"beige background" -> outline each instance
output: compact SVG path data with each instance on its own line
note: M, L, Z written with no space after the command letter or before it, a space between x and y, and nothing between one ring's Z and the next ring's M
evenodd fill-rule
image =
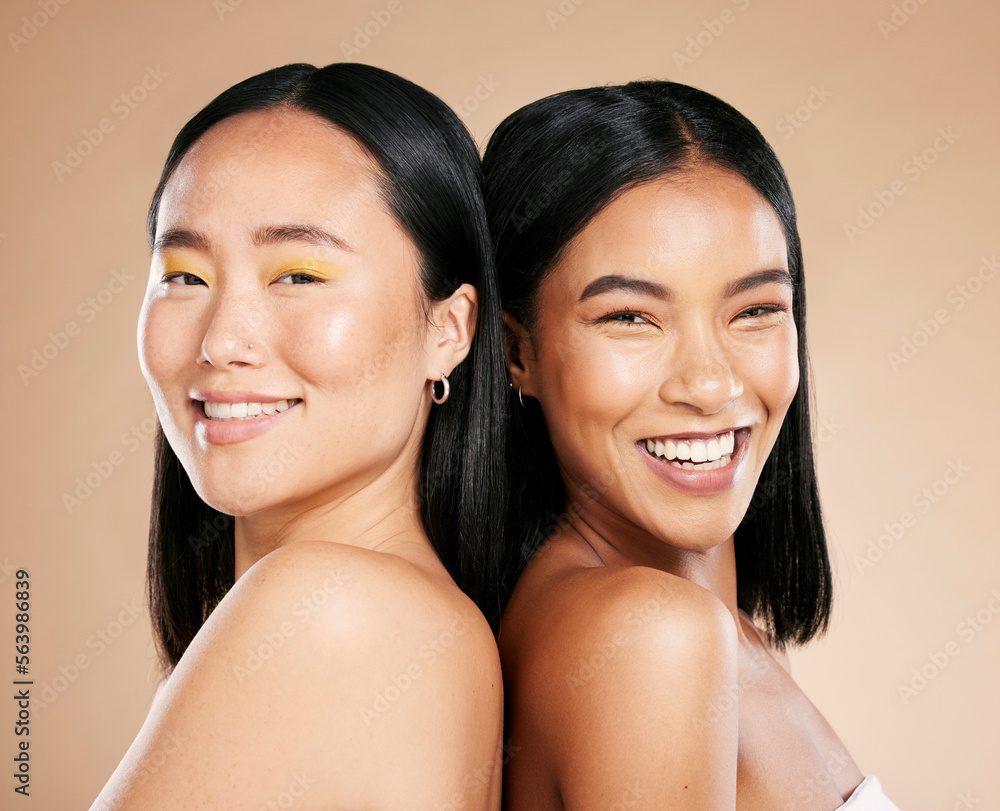
M145 539L151 471L151 402L137 367L134 332L148 261L143 229L146 208L169 144L182 123L224 87L264 69L299 60L321 65L346 58L342 50L368 24L370 41L348 57L393 70L425 86L456 107L482 145L498 121L523 104L557 90L652 76L683 81L717 94L748 115L777 147L797 196L809 287L809 329L820 427L819 466L838 584L833 627L826 637L792 656L794 672L866 772L876 772L901 809L1000 808L1000 619L1000 555L995 524L999 279L968 283L998 252L999 10L988 0L823 3L565 0L518 3L395 1L383 27L374 20L389 2L190 0L146 3L103 0L5 0L0 11L3 129L0 247L4 290L0 368L4 389L0 611L0 676L13 679L13 579L7 567L31 570L34 695L47 701L32 717L32 798L13 798L11 777L0 777L0 806L45 809L85 808L103 785L141 724L153 690L154 662L143 598ZM8 776L15 745L13 702L5 702L0 718L0 756ZM879 196L893 204L850 236L846 230ZM915 667L934 676L912 695L900 696ZM106 118L102 141L90 150L76 146ZM89 476L100 485L88 496L76 487ZM87 154L63 172L69 149ZM912 357L892 363L909 337ZM30 38L24 15L44 23Z

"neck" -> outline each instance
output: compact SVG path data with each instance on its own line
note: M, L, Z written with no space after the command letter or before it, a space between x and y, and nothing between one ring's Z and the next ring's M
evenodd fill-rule
M235 574L237 579L263 557L278 548L299 540L320 540L383 552L413 549L423 556L425 550L434 554L421 520L417 496L419 475L415 458L405 453L377 475L359 476L357 481L337 484L335 491L324 491L297 502L284 504L247 516L237 516L235 524Z
M565 513L570 517L571 531L579 535L590 548L602 566L645 566L667 572L695 583L711 592L724 603L734 618L741 637L743 636L737 601L737 584L734 539L732 535L723 542L705 549L683 549L652 535L645 530L619 516L585 494L567 492L567 503L572 505Z

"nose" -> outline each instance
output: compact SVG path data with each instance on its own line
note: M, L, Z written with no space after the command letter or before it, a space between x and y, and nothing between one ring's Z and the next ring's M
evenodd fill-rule
M199 361L220 369L231 367L259 366L266 362L269 352L265 337L266 314L263 307L246 296L228 295L222 291L216 298L215 304L208 315L208 321L202 341Z
M680 406L701 413L712 415L743 394L743 384L722 341L707 326L693 326L679 334L665 363L665 376L659 391L660 399L671 405Z

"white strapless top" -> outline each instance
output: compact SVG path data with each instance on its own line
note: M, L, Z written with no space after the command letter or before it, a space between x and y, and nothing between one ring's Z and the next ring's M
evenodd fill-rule
M899 811L898 807L886 797L878 780L874 775L868 775L838 810L839 811L846 809L850 811Z

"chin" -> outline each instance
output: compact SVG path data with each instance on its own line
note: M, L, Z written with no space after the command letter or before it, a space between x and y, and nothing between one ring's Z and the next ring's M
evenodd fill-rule
M238 476L234 482L230 476L189 476L197 495L210 507L224 514L235 516L245 516L254 514L275 506L281 501L278 495L263 477L252 474Z

